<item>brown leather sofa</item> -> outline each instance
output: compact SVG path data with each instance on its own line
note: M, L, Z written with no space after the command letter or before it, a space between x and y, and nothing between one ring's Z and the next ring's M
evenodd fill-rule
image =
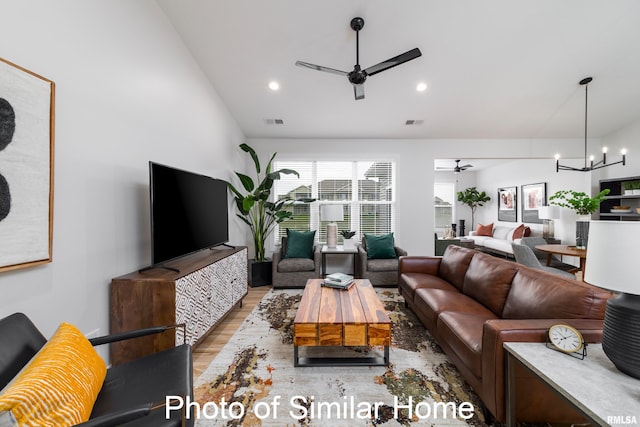
M448 247L442 257L408 256L400 258L398 284L400 293L468 383L477 392L485 407L498 422L505 422L505 359L504 342L545 342L546 330L555 323L570 324L582 332L587 342L600 342L606 301L612 294L587 284L531 268L470 249L453 245ZM569 423L582 421L581 417L540 382L523 369L517 371L517 420L523 422L540 422Z

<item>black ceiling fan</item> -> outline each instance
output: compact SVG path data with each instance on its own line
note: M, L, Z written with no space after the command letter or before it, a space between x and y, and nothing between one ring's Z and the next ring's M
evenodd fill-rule
M436 169L443 170L453 171L455 173L459 173L463 171L472 167L474 166L470 164L468 164L460 166L460 161L462 160L455 160L456 164L454 168L446 167L436 167Z
M362 70L359 63L359 32L364 26L364 19L360 17L351 19L350 26L356 33L356 63L352 72L347 72L335 69L300 61L297 61L295 65L309 68L320 71L346 76L354 88L355 100L364 99L364 89L363 85L367 77L399 65L421 56L420 50L416 48L377 64Z

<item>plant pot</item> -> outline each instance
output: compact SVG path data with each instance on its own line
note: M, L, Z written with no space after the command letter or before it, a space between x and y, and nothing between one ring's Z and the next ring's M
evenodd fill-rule
M272 259L265 259L265 261L256 261L253 259L249 259L248 270L248 278L250 287L255 287L266 286L271 285L272 281Z
M353 238L349 238L351 239L343 239L343 247L346 249L354 249L355 247L355 239Z
M590 218L588 216L576 221L576 248L581 249L585 249L587 248L589 228Z
M640 189L634 189L633 191L632 189L632 194L635 195L640 195Z
M634 195L636 190L629 189L625 189L623 195L627 196L632 195Z

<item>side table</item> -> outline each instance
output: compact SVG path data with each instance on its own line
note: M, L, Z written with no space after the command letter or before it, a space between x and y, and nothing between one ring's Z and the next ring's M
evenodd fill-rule
M326 275L326 254L344 254L351 255L352 257L353 274L355 277L356 265L356 256L358 252L357 247L349 248L345 248L342 244L335 247L330 247L326 245L322 245L321 252L322 270L321 272L323 279Z
M543 343L508 342L503 344L507 354L507 372L506 409L507 427L516 427L515 376L515 363L520 363L587 419L593 426L608 426L624 424L640 423L640 408L638 398L638 390L640 390L640 381L619 371L603 352L601 344L589 344L587 348L588 355L583 361L546 347Z

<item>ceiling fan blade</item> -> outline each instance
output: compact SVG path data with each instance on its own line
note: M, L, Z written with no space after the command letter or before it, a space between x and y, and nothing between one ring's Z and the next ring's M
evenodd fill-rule
M462 169L465 169L473 167L473 165L469 164L467 164L459 167Z
M346 76L348 73L344 71L339 70L313 64L300 61L296 61L295 65L297 66L309 68L314 70L327 72L344 76Z
M372 66L364 70L366 74L370 76L394 67L411 60L421 56L421 52L418 47L413 49L395 57L389 59L378 64Z
M353 83L355 100L360 100L365 98L364 91L364 85L362 84L354 84Z

